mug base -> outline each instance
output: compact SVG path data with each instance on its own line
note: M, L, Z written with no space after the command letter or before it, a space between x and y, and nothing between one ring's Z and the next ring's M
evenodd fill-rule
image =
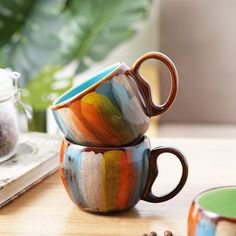
M103 211L96 209L92 209L88 207L82 207L77 205L80 209L84 211L92 214L101 215L112 215L121 213L129 211L133 208L134 208L134 206L128 207L129 208L119 209L115 209L104 211Z

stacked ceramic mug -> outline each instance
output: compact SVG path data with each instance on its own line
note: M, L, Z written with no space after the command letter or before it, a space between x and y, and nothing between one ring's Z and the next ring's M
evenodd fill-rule
M59 97L53 104L52 109L56 122L65 136L64 140L61 145L60 158L60 174L64 185L71 199L83 209L94 212L105 212L119 211L130 208L141 199L152 202L160 202L168 200L176 195L183 187L187 179L188 169L185 159L179 150L169 147L158 147L151 150L149 139L144 135L149 126L150 117L162 114L169 108L175 99L178 82L178 77L176 69L172 61L162 53L150 52L139 58L130 69L125 63L117 63L111 66L82 82ZM171 89L169 97L163 105L157 106L153 104L151 97L151 90L149 85L142 77L139 71L141 64L146 60L152 58L159 60L168 67L171 77ZM158 197L153 195L151 191L152 186L157 176L156 159L164 152L172 153L181 161L183 173L179 183L174 190L164 196Z

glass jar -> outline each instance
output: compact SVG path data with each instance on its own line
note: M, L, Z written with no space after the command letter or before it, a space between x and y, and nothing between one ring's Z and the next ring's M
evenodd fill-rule
M0 69L0 163L12 157L16 152L18 144L20 132L19 127L19 115L17 110L16 105L18 101L18 94L19 90L16 82L19 74L15 72L10 72L6 70Z

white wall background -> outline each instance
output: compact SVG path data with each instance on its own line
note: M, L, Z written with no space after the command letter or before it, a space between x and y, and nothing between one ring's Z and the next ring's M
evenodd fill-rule
M160 0L160 31L161 37L160 46L161 50L172 58L176 65L179 75L179 89L176 101L170 110L162 118L163 122L202 123L209 123L236 124L236 107L235 103L236 99L236 0L219 1L211 0ZM160 90L166 94L168 91L168 86L163 83Z

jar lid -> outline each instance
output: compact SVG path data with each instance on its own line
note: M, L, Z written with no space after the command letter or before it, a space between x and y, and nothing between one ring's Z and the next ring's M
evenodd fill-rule
M17 91L16 80L19 76L19 74L18 73L3 69L0 68L0 101L1 101L9 99L15 95Z

